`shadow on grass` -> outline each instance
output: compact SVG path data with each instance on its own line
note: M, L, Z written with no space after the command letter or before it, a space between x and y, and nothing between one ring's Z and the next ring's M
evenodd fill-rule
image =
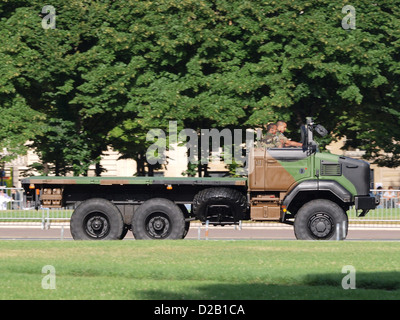
M304 300L357 299L380 300L400 299L400 272L366 273L356 273L356 288L344 290L342 286L342 281L346 274L310 274L292 284L237 283L236 284L220 283L216 283L193 286L191 287L183 286L181 290L177 289L165 290L142 290L138 292L145 300L158 300L162 299L175 300L183 299L192 300L199 300L203 299L212 300L272 300L276 299L283 300L289 300L300 299Z
M377 290L392 291L400 290L400 272L373 272L375 273L355 272L355 283L357 289L373 290ZM312 274L307 276L305 279L306 284L312 286L329 286L333 287L338 285L341 286L342 280L347 274L321 274L323 275L316 274Z

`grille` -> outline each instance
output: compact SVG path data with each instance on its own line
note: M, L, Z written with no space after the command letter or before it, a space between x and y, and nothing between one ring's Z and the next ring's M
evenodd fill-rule
M335 163L333 164L321 163L321 175L324 176L340 176L342 175L342 171L341 164L337 164Z

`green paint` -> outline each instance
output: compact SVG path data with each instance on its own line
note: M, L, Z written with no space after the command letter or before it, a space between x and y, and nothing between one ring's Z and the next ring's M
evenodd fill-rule
M325 176L321 176L321 160L333 163L339 163L339 156L334 154L326 153L316 153L306 158L295 161L278 161L294 179L296 182L296 184L308 180L313 180L317 179L324 180L332 180L337 182L349 191L353 196L357 194L356 188L347 178L342 175L338 176L330 175ZM317 176L317 172L319 173Z
M315 170L319 170L320 176L319 174L319 179L322 180L332 180L337 182L350 192L353 196L357 195L357 192L355 187L352 182L349 181L344 175L336 176L332 175L322 176L321 173L321 162L322 160L327 161L334 163L339 163L339 156L334 154L328 153L322 152L324 153L317 153L314 155L315 159Z

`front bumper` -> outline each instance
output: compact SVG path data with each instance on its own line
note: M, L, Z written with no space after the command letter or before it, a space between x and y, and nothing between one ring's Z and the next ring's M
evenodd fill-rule
M355 209L358 210L362 210L361 214L358 216L365 216L368 212L369 210L377 208L376 207L380 201L380 197L372 194L371 194L367 196L356 196L355 199Z

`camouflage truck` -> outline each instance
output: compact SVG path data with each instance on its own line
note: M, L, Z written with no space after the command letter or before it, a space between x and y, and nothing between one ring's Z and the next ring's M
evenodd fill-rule
M24 179L22 184L27 194L37 207L74 207L70 222L71 233L74 239L122 239L130 229L136 239L183 239L188 232L191 220L199 220L214 225L237 224L243 220L264 221L275 221L294 225L294 232L297 239L308 239L325 240L346 238L348 227L347 212L353 205L362 217L371 209L375 208L379 200L370 194L370 167L367 162L323 152L319 152L313 137L314 130L324 136L327 132L322 126L314 124L311 118L307 118L307 124L301 127L303 148L287 148L253 149L249 158L249 173L246 178L180 177L173 178L163 177L60 177L36 176Z

